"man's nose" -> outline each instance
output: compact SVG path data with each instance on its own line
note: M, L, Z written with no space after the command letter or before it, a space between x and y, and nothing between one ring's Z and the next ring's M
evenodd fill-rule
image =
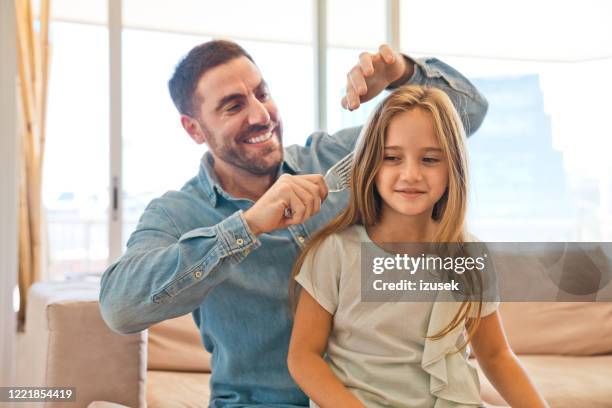
M249 125L263 124L267 124L270 120L270 115L266 106L266 105L259 100L257 98L253 97L249 106L248 117Z

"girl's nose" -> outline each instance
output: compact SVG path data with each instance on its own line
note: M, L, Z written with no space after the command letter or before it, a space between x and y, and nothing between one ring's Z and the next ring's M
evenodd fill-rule
M417 182L422 180L422 175L419 163L412 160L406 160L402 168L401 175L402 179L408 182Z

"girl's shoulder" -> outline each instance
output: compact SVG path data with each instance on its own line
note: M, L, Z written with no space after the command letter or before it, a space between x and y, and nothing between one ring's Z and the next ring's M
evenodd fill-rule
M333 234L338 243L344 246L360 246L362 242L367 242L367 233L362 225L358 224L355 224L337 233Z
M359 248L364 239L363 238L363 226L359 225L353 225L343 230L332 234L331 234L323 239L320 244L319 248L331 249L337 251L352 251L356 248Z

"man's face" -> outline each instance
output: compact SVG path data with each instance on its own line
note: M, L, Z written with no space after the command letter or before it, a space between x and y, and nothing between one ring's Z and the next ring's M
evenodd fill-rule
M259 175L268 175L276 171L283 158L282 139L282 124L277 108L257 67L247 57L239 57L206 72L200 79L196 88L194 102L194 118L202 135L195 135L188 129L191 136L199 143L206 142L216 161L220 160L231 167L238 168Z

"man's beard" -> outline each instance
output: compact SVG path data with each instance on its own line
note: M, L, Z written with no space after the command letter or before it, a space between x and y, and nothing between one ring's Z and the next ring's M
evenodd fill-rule
M253 134L270 128L267 126L256 125L250 127L233 139L238 141L237 145L233 144L227 145L219 144L216 136L201 121L197 121L209 137L207 137L207 142L212 153L220 159L232 165L255 175L268 175L276 173L283 159L282 138L282 124L279 122L272 130L272 137L278 136L279 144L263 149L258 149L257 154L249 154L245 151L249 148L243 141ZM269 162L266 157L278 149L280 153L279 161Z

